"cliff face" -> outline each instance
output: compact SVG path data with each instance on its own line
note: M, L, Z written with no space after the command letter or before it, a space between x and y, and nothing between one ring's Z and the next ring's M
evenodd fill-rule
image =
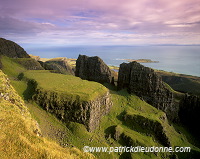
M140 115L133 115L125 114L124 119L125 123L126 122L132 123L133 129L139 127L141 127L143 131L143 133L150 134L161 144L165 146L169 146L171 145L169 139L165 133L166 131L163 125L159 122L158 121L149 119L144 117ZM164 120L166 120L166 117L163 117Z
M56 60L58 61L54 60L56 61L53 60L47 61L44 63L44 67L50 70L54 70L58 73L65 74L69 74L74 75L74 72L71 67L68 63L66 58L61 59L63 60Z
M40 64L39 62L34 59L30 58L17 58L19 59L14 59L14 60L28 70L44 70L44 69Z
M90 101L80 101L78 96L74 99L70 99L67 97L63 95L63 96L55 92L46 91L41 89L36 89L36 93L33 97L33 98L36 102L37 103L49 112L56 115L58 118L65 122L70 122L68 121L77 122L85 125L88 131L92 131L98 127L99 125L100 120L102 116L108 113L112 105L112 104L109 93L108 91L106 94L100 96L94 100Z
M96 56L92 57L89 57L85 55L79 55L79 56L76 62L76 68L75 75L81 78L86 80L95 81L101 83L110 83L111 81L111 71L107 65L103 62L103 60Z
M0 55L4 55L12 58L30 58L30 57L22 47L15 43L11 41L1 38L0 39Z
M154 70L144 66L136 62L132 62L130 63L122 63L120 66L118 80L118 89L120 89L127 88L129 93L134 93L142 99L153 106L164 111L169 116L167 117L173 118L172 114L173 114L177 112L177 108L174 107L173 102L173 96L172 92L167 89L161 79L154 71Z
M197 126L199 123L200 105L200 98L198 96L190 95L186 94L184 98L180 101L180 106L179 115L180 121L184 124L189 128L191 129L193 133L199 136L200 131L198 126Z

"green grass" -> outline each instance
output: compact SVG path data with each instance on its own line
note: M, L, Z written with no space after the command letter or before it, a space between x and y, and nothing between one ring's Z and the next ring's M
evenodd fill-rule
M3 67L2 69L4 73L10 77L12 79L17 79L18 75L23 72L27 70L22 66L20 64L16 63L14 59L9 58L5 56L3 56L2 55L1 60Z
M70 75L65 75L53 73L51 73L48 71L28 71L23 74L29 79L33 79L36 81L37 81L39 87L47 91L50 91L58 93L65 94L69 96L79 96L82 101L94 100L96 98L104 94L108 91L108 89L102 85L96 82L94 82L83 80L78 77L77 77Z
M140 99L140 98L133 94L128 94L126 90L117 91L113 90L110 90L112 98L113 104L109 114L103 117L101 120L100 126L93 132L88 132L84 125L72 122L67 123L63 123L54 116L44 110L36 104L30 101L26 103L30 112L32 117L28 115L32 122L33 118L37 121L45 139L40 137L39 144L38 141L38 137L29 137L32 139L23 139L21 143L21 138L17 134L30 134L29 129L28 132L24 131L19 133L18 128L26 126L31 127L31 123L26 120L27 124L23 124L23 120L18 118L22 118L20 115L16 116L12 114L19 112L19 109L13 105L5 107L6 104L1 104L1 119L12 123L12 119L21 121L16 124L16 135L11 126L2 131L5 132L14 133L12 140L7 136L5 137L11 141L15 141L15 139L20 138L20 143L16 145L10 144L10 149L7 149L8 152L12 148L18 150L24 154L27 149L31 151L31 155L36 158L41 157L35 155L50 155L53 159L55 154L62 154L70 152L73 156L73 153L83 155L78 149L75 153L69 149L64 150L54 143L55 141L60 144L67 147L71 147L73 146L82 149L85 145L97 147L98 146L112 147L119 146L127 146L127 143L122 138L117 142L112 136L117 125L117 130L121 131L123 135L129 138L129 141L136 143L140 146L160 146L160 144L154 140L153 136L149 136L138 128L139 129L133 129L128 125L124 124L123 116L125 112L131 115L138 115L150 120L157 121L161 123L165 131L165 132L173 146L191 146L193 150L200 151L198 148L189 143L184 133L179 133L175 131L173 125L169 125L168 120L160 120L165 115L163 111L158 110ZM55 74L47 71L28 71L20 65L14 62L14 60L4 57L2 62L4 65L3 71L8 74L12 84L18 92L20 96L24 97L24 91L30 92L27 88L26 80L18 81L17 78L20 73L24 72L25 77L29 79L34 79L38 82L39 88L43 88L47 91L54 91L59 93L68 95L81 96L83 100L90 100L108 91L104 86L95 82L84 81L79 78L68 75ZM142 158L146 159L153 158L162 158L162 154L158 154L158 156L152 153L135 153L130 155L134 158ZM95 156L99 158L118 158L125 154L115 153L94 153ZM0 137L1 139L6 135L1 132ZM16 100L21 108L20 101L24 102L21 100ZM25 145L24 142L28 140L29 145ZM14 106L16 110L9 112ZM185 152L180 155L184 159ZM6 146L2 148L6 151ZM13 158L13 153L9 158ZM20 149L19 145L23 145ZM42 147L48 147L45 149ZM0 151L3 151L1 147ZM57 149L54 152L53 149ZM79 155L76 156L78 159ZM36 138L36 140L31 138ZM27 110L27 108L23 106Z
M12 80L11 83L12 85L18 93L23 99L24 96L24 92L27 88L27 85L25 81Z

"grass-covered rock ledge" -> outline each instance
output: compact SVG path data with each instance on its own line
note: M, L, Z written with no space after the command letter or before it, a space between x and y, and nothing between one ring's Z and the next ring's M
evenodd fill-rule
M32 93L29 98L32 98L38 104L51 113L55 114L57 117L65 122L72 121L80 123L85 125L88 131L93 131L99 124L101 117L109 112L110 108L112 104L109 93L108 89L99 83L87 81L71 75L66 75L51 73L48 71L43 71L28 71L24 73L24 77L29 80L27 88L29 92L32 90Z

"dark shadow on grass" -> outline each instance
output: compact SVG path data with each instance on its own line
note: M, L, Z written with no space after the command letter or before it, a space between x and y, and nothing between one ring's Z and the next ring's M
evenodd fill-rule
M124 116L126 113L125 109L124 111L120 113L117 117L117 119L123 122L124 122Z
M116 125L112 126L111 126L106 129L105 129L104 133L105 131L105 138L112 137L113 138L114 137L115 129Z
M35 80L29 80L27 83L27 87L25 91L23 92L23 96L25 100L31 100L34 94L36 93L37 83Z

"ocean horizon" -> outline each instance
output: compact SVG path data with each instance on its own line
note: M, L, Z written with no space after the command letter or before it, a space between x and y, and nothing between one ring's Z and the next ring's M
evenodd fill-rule
M200 77L200 45L169 45L171 46L163 45L150 45L148 46L79 46L57 47L53 46L49 47L40 47L42 46L34 47L24 47L28 53L38 56L42 58L53 58L57 57L78 58L79 54L90 56L98 56L104 60L107 65L119 66L122 62L129 62L124 59L150 59L153 61L160 61L157 63L141 63L145 66L150 67L154 69L162 70L177 73L191 75Z

